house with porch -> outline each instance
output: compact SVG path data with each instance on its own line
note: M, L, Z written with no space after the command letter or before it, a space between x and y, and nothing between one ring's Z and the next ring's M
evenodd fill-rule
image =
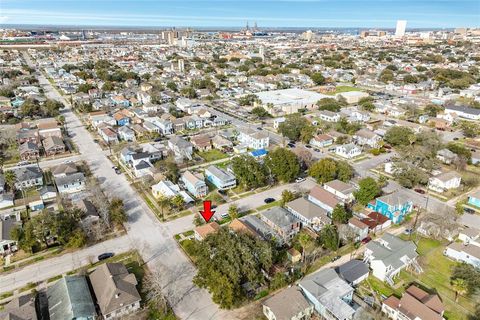
M202 176L194 174L191 172L187 170L182 174L181 178L180 178L183 183L185 187L194 197L199 198L204 197L206 196L208 192L208 188Z

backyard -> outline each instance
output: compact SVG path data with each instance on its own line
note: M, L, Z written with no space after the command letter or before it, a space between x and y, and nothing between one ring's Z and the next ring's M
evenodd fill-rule
M200 157L202 157L206 162L210 162L226 158L228 157L228 155L219 150L215 149L212 149L212 150L201 152L198 153Z

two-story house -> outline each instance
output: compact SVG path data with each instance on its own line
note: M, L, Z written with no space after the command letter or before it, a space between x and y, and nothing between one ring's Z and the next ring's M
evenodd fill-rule
M204 197L206 196L208 192L208 188L202 176L193 174L193 173L187 170L188 171L185 171L181 177L181 181L182 181L185 187L194 197L199 198Z
M249 148L256 149L265 149L269 147L270 140L267 132L255 130L248 128L243 128L239 130L239 134L237 138L242 144L246 144Z
M367 205L370 209L380 213L390 219L393 223L397 224L403 221L406 215L410 213L413 209L413 203L409 195L401 190L398 190L390 194L385 195L375 199L375 200Z
M280 236L285 243L289 243L292 238L300 231L301 226L301 222L296 218L287 210L283 208L279 207L274 207L259 214L260 219L266 223L270 227Z

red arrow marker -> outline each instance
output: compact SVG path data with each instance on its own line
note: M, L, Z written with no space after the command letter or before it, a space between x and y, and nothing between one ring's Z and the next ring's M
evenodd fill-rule
M215 212L216 211L211 211L211 201L209 200L207 200L203 202L204 207L204 211L200 211L200 213L207 223L209 222Z

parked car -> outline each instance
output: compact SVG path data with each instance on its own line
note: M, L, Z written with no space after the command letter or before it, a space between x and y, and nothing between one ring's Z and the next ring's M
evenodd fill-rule
M371 237L369 236L367 236L367 237L361 240L362 245L363 244L366 244L371 241Z
M116 168L115 171L116 174L120 175L122 173L120 169L118 168Z
M420 194L424 194L427 192L424 190L419 188L415 188L414 191Z
M308 144L307 143L306 148L310 148L308 149L312 148L312 146Z
M274 202L275 200L275 199L270 197L265 199L264 198L264 202L267 204Z
M299 178L296 178L295 182L298 183L305 181L306 179L302 177L297 177Z
M100 254L98 257L98 260L101 261L112 257L116 254L112 253L102 253L104 254Z
M228 213L225 213L221 214L222 219L226 219L230 217Z
M337 255L338 256L334 256L331 260L333 262L341 258L341 256Z
M312 149L316 152L320 152L321 151L317 148Z
M413 233L413 229L412 228L408 228L404 230L403 233L407 235L409 235Z

